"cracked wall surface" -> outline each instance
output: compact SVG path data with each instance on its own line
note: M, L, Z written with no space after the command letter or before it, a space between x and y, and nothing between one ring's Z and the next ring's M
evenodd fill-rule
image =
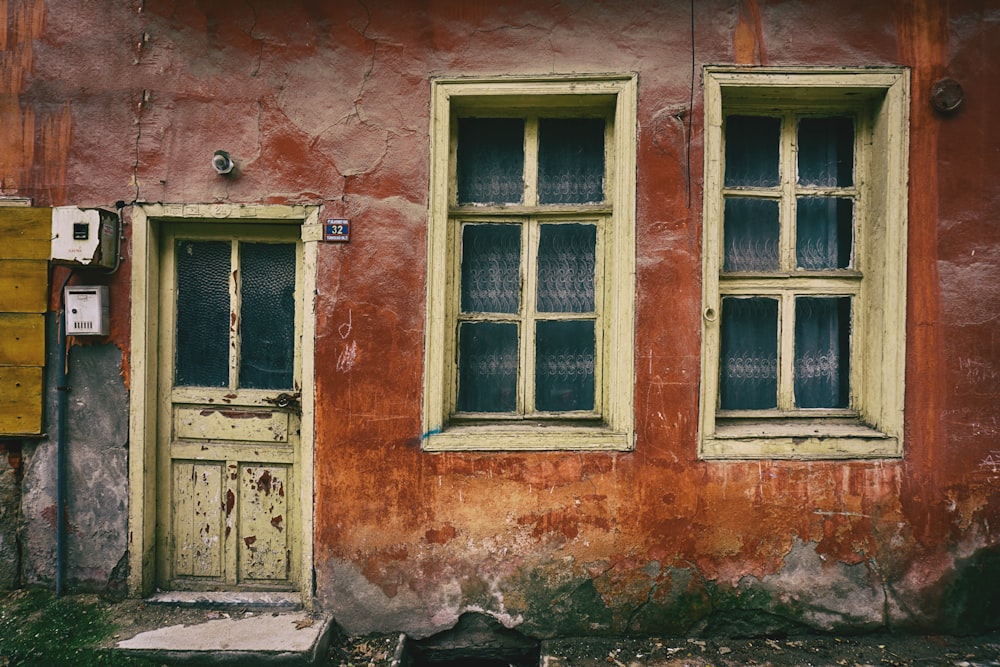
M67 454L66 558L65 581L68 586L80 590L103 590L116 564L127 548L127 515L128 505L127 472L127 396L120 373L121 351L112 344L74 347L69 354L66 438L62 444ZM52 585L55 579L56 563L56 488L57 444L55 436L55 392L51 392L45 408L46 423L51 425L42 438L25 446L21 517L21 583L29 585ZM49 340L46 384L55 388L56 349L54 316L50 314L47 328Z
M18 444L9 442L2 445L0 452L4 457L0 461L0 590L9 590L15 588L20 584L21 556L20 533L19 529L20 519L22 471L22 451Z
M1000 203L1000 186L992 175L1000 138L992 110L1000 104L1000 13L988 3L970 0L868 3L825 0L688 2L571 0L555 3L379 2L134 0L119 3L0 0L6 23L0 67L0 193L34 197L36 205L106 206L141 202L314 204L322 218L351 219L351 243L319 246L316 281L315 547L317 602L351 632L399 630L423 637L452 626L466 611L480 611L533 636L757 631L986 628L1000 625L997 548L1000 543L1000 381L1000 228L990 222ZM906 417L905 458L873 461L699 461L696 454L701 342L702 89L698 73L703 64L905 66L911 71ZM430 86L432 76L637 72L639 82L636 234L635 451L627 453L427 453L421 452ZM112 284L112 360L97 347L73 350L98 375L129 383L129 251ZM106 579L123 553L124 516L110 509L97 528L79 543L95 550L94 562L78 564L81 578ZM49 484L45 442L25 447L26 544L49 544L37 490ZM965 105L949 116L932 111L929 90L944 75L965 88ZM127 477L117 448L93 483L119 499ZM107 400L81 396L86 407L123 420L129 399L116 388ZM235 178L218 178L208 165L215 149L227 150L238 164ZM31 581L44 581L45 546L27 572ZM122 444L80 424L81 438Z

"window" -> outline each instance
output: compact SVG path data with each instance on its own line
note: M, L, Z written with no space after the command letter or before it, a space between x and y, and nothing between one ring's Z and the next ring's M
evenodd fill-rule
M431 450L576 449L629 449L632 445L634 217L635 167L635 80L633 76L543 79L437 80L432 83L431 169L424 449Z
M905 328L906 172L908 81L904 70L759 70L708 68L705 73L706 104L703 311L703 362L699 453L706 458L792 457L811 458L901 456Z

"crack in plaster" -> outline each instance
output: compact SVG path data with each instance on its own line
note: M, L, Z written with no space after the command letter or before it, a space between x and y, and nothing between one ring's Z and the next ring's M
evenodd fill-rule
M253 40L259 41L257 61L250 74L251 77L255 77L259 74L262 63L264 44L264 40L255 38L253 32L256 27L258 18L256 9L250 0L246 0L246 4L249 8L253 18L252 23L248 31L248 36Z
M473 32L486 34L503 31L517 31L531 29L547 32L551 32L551 30L531 23L524 23L526 24L512 25L503 25L492 28L478 28Z
M354 113L363 124L366 124L366 120L363 116L363 112L360 107L360 101L364 94L368 82L374 71L378 45L378 41L368 36L367 32L372 22L371 10L363 1L357 0L357 4L361 6L366 15L366 22L362 28L358 33L364 40L371 41L372 45L371 56L368 63L368 66L364 74L358 91L354 101Z
M141 149L140 144L142 136L142 118L149 92L144 88L137 106L137 111L135 121L136 128L135 147L135 160L133 166L133 175L132 179L135 190L133 203L140 201L140 186L138 176Z
M625 626L625 633L632 633L637 618L644 609L652 603L653 596L658 589L660 585L659 579L661 575L657 575L657 578L653 580L647 592L645 601L639 603L629 616Z
M674 572L686 571L693 577L700 581L702 590L709 591L709 582L697 567L688 560L674 562L675 564L680 563L686 564L687 568L680 568L670 565L665 567L661 566L660 570L652 581L644 601L638 604L629 617L625 626L626 635L636 631L635 625L640 614L649 607L655 605L653 598L663 585L664 573L669 574L671 583L674 583ZM708 604L708 610L704 615L705 619L714 612L714 601L710 594L707 598Z
M552 27L548 28L529 23L514 25L502 25L491 28L476 28L473 33L490 34L500 32L512 31L533 30L545 33L550 55L550 71L556 71L556 53L552 35L553 30L566 19L556 22Z
M873 556L868 558L868 563L870 567L874 572L878 578L879 584L882 592L883 598L882 625L889 628L891 619L890 606L890 599L888 587L888 583L878 563L876 558Z
M359 0L356 2L365 12L365 21L363 27L354 29L363 40L371 42L371 54L354 98L351 111L334 120L317 131L310 143L310 148L315 148L327 131L334 127L347 124L354 117L362 126L371 126L361 103L376 66L378 44L378 40L369 36L368 31L372 23L372 14L367 4ZM341 216L346 214L348 184L350 178L378 171L389 154L392 140L398 134L390 130L378 127L384 133L381 153L368 165L363 168L349 169L344 172L339 164L333 163L343 178L343 187L340 199Z

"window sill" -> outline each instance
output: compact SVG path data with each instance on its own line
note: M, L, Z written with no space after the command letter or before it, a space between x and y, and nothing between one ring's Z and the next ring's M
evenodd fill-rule
M856 420L802 420L780 422L759 420L725 423L720 420L716 425L715 434L702 436L699 454L701 459L812 459L898 458L902 456L899 438L889 435Z
M465 451L631 451L633 447L632 433L613 431L603 427L530 424L490 424L486 425L459 425L447 427L443 430L425 435L422 444L422 450L430 452Z

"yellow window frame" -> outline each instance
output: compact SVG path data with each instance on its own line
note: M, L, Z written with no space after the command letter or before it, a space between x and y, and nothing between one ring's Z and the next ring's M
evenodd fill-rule
M899 457L903 451L903 411L905 359L907 176L909 73L903 68L751 68L706 67L705 72L705 188L703 222L702 366L699 429L699 456L703 458L854 458ZM781 220L787 222L796 188L789 175L794 173L794 117L827 113L849 114L855 117L855 185L851 188L833 188L829 194L846 194L855 200L855 249L853 271L803 272L794 270L794 250L787 224L782 224L783 275L727 275L722 272L724 197L734 193L725 187L724 118L731 113L780 116L784 119L782 141ZM795 294L852 296L849 410L792 409L790 365L794 335L786 329L779 337L780 370L778 408L771 411L719 411L719 383L721 308L723 296L771 295L779 298L779 328L790 328Z
M628 74L551 77L444 78L432 80L430 194L428 241L428 273L425 345L424 434L422 444L425 451L488 450L630 450L634 442L633 376L635 230L636 76ZM456 328L458 320L457 280L460 270L461 225L478 222L507 222L523 224L522 243L530 243L534 228L543 222L579 222L598 225L596 296L598 315L595 413L563 419L456 418ZM606 172L605 203L573 206L537 205L533 153L538 115L566 116L599 114L606 118ZM526 119L525 197L521 204L496 206L458 206L455 174L457 118L461 116L518 116ZM522 276L531 269L522 266Z

